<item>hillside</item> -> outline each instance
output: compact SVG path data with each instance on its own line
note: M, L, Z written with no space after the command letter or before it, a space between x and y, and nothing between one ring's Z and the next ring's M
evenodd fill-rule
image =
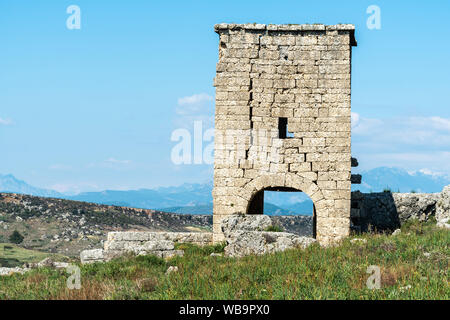
M55 260L62 261L67 260L67 257L60 255L47 253L40 251L35 250L25 249L17 245L11 244L4 244L0 243L0 267L22 267L26 263L38 263L44 259L49 257Z
M102 241L106 239L107 232L112 231L140 230L145 231L200 231L209 228L212 222L212 216L190 215L181 215L153 210L139 209L104 205L75 201L15 194L0 193L0 243L8 241L8 237L14 230L18 230L25 238L22 247L53 253L59 253L71 256L78 256L81 250L100 246Z
M179 186L120 191L108 190L97 192L85 192L77 194L64 194L51 190L34 187L10 175L0 175L0 192L16 193L96 203L107 205L148 209L185 214L212 214L212 182L206 183L186 183ZM440 192L445 186L450 184L450 179L447 175L429 173L425 171L411 172L398 168L379 167L370 170L354 173L362 173L362 185L353 185L351 189L366 192L380 192L386 189L390 189L394 192L409 192L413 191L429 193ZM310 215L312 211L312 202L304 193L298 193L294 196L276 192L265 192L265 214L272 215L284 215L301 214Z
M207 247L202 248L180 244L177 248L185 250L185 255L166 261L152 256L124 257L108 262L81 266L81 290L68 290L66 284L68 274L54 269L37 269L22 275L17 274L3 279L0 288L0 300L11 299L206 299L237 299L278 299L283 300L302 299L419 299L450 299L450 293L448 261L450 253L448 245L450 231L436 228L434 223L403 225L401 234L395 236L383 234L367 234L362 237L365 241L352 242L348 238L339 246L324 248L314 245L305 250L297 249L261 256L250 256L240 259L209 255L213 252L219 253L223 251L223 246ZM369 290L366 284L370 276L367 272L369 266L379 266L381 275L381 289ZM169 266L177 266L179 270L166 275Z
M107 205L103 205L78 201L5 193L0 193L0 243L6 243L14 230L18 230L25 238L21 246L28 249L38 250L49 253L57 253L69 256L78 256L81 250L100 247L109 231L174 231L199 232L212 230L212 215L180 214L153 210ZM304 216L283 216L274 218L275 223L287 231L301 235L312 235L312 218Z

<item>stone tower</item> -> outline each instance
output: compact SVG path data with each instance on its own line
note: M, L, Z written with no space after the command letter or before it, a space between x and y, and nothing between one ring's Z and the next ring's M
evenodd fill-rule
M216 94L214 187L213 191L214 211L214 242L224 240L220 225L221 221L225 216L236 213L253 214L263 214L264 191L303 191L314 201L315 238L322 244L327 245L348 235L350 230L351 192L351 50L356 44L353 25L274 25L252 24L217 24L214 29L220 36L219 59L215 81Z

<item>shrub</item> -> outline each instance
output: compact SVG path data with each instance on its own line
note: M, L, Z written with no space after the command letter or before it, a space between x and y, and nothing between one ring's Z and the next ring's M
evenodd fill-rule
M9 239L10 242L15 244L19 244L23 242L24 238L16 229L10 236Z
M281 227L273 225L272 225L268 227L263 231L272 232L282 232L284 231Z

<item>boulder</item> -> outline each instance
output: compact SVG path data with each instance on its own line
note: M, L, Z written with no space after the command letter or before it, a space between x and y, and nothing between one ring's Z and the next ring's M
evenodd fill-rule
M93 249L91 250L85 250L80 253L80 259L82 264L85 264L97 262L103 262L104 260L104 250L102 249Z
M232 215L223 219L221 223L222 232L227 233L233 232L237 230L256 231L263 231L270 227L273 223L270 217L266 215Z
M223 219L221 226L227 244L224 255L231 257L242 257L248 255L260 255L288 250L295 248L305 248L317 241L315 239L284 232L268 232L264 230L273 225L271 217L263 215L233 215Z
M394 193L393 196L398 214L401 222L413 219L413 220L426 221L433 215L435 214L436 206L440 196L439 194L408 193Z
M238 230L228 233L226 240L228 244L225 248L225 256L234 257L242 257L248 255L260 255L288 250L288 249L301 248L303 249L316 242L316 240L312 238L303 237L288 233L282 232L269 232Z
M439 227L443 227L449 229L450 229L450 185L444 188L437 203L436 208L436 216L437 224Z

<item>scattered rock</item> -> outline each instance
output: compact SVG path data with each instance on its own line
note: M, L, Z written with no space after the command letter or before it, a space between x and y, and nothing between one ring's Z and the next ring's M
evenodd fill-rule
M221 257L224 255L220 253L211 253L210 256L213 257Z
M54 262L53 267L57 269L67 269L65 268L69 267L69 263L63 262Z
M24 219L19 216L17 216L16 219L17 222L22 222L23 220Z
M48 257L37 263L25 263L23 267L25 269L31 269L36 268L47 267L59 269L67 268L69 265L69 263L63 262L59 262L55 261L50 257Z
M168 275L173 272L178 272L178 267L176 266L171 266L167 269L166 274L167 275Z
M392 234L392 236L396 236L400 234L401 234L401 229L396 229Z
M404 287L400 287L399 290L400 292L404 292L409 290L413 287L410 285L408 285Z
M37 268L44 267L53 267L54 265L54 260L53 262L52 258L48 257L49 258L46 258L38 263L36 265Z
M23 274L30 270L27 268L20 268L16 267L14 268L0 267L0 276L9 276L15 273L18 273Z

